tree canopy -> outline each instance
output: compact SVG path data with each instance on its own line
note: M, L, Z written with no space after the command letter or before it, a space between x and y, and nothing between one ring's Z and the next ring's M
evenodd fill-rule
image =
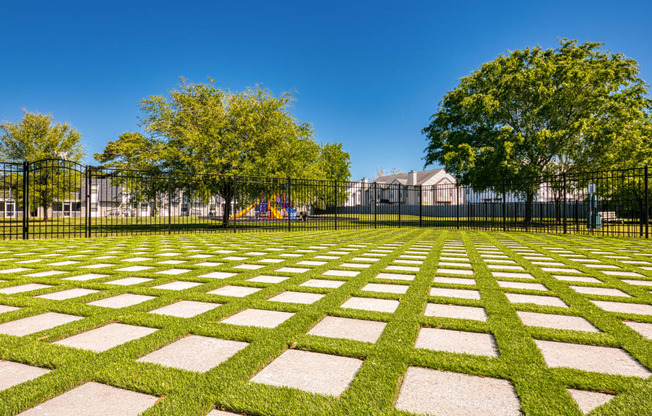
M151 96L141 101L141 122L146 134L136 133L124 133L115 141L109 142L102 153L94 154L95 158L106 166L147 170L158 167L196 175L206 174L271 176L350 180L350 159L348 153L344 152L340 143L328 143L322 146L315 142L311 125L297 120L291 112L294 98L291 92L285 92L276 97L268 90L258 86L240 92L218 89L212 80L207 83L190 83L183 80L180 86L167 95Z
M526 178L535 182L546 175L561 171L584 170L609 167L620 167L633 163L644 163L650 159L652 102L647 94L647 84L639 77L638 63L622 54L601 51L602 44L562 39L557 49L528 48L511 52L483 65L469 76L462 78L458 86L446 94L428 126L422 129L428 140L425 157L426 165L440 163L462 182L483 190L505 179L514 185L513 191L531 191L517 188L519 180Z
M326 180L349 181L350 179L350 155L342 149L342 143L327 143L321 147L319 160L320 164L319 170L321 173L321 178Z
M108 144L102 153L96 154L95 158L107 166L136 169L151 172L173 172L177 187L204 199L219 194L225 201L224 223L228 221L229 207L235 192L231 175L320 179L347 181L350 177L350 158L339 143L328 143L322 146L315 142L311 125L300 121L292 114L293 92L284 92L277 96L260 86L234 92L217 88L212 79L207 83L192 83L182 80L180 85L166 95L151 96L141 101L141 123L146 134L126 133Z
M9 162L20 163L24 161L31 162L32 169L29 177L30 187L30 206L41 207L43 217L47 222L48 216L48 209L54 202L74 199L75 195L81 188L79 175L70 174L69 169L75 170L74 162L80 163L85 154L81 139L81 134L67 123L55 123L52 115L48 114L32 113L25 110L23 118L18 124L7 121L0 124L0 160ZM16 198L21 206L25 206L24 201L23 188L19 185L23 180L22 174L11 174L2 181L11 185ZM58 161L40 162L49 159L62 159Z
M159 166L161 162L161 142L138 133L127 132L120 135L118 140L108 142L102 153L93 154L95 159L107 167L122 169L129 169L145 171L151 171Z
M81 134L67 123L54 123L53 115L47 114L33 113L23 110L24 114L23 119L17 123L6 121L0 124L0 157L3 161L18 162L26 161L31 162L46 159L63 159L78 162L82 160L85 154L81 139Z

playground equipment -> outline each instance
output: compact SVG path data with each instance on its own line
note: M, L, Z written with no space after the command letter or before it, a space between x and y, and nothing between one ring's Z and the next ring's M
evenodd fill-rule
M239 213L238 212L235 216L231 214L230 219L239 218L240 218L246 215L250 211L258 205L260 201L257 201L246 208Z
M296 218L296 209L292 207L290 203L286 202L283 196L276 195L273 199L266 199L263 197L236 214L230 216L230 219L241 218L247 215L253 210L255 210L255 218L261 218L279 219L288 218L292 219Z
M285 218L284 217L284 215L275 208L277 207L271 207L270 210L270 218L279 219Z

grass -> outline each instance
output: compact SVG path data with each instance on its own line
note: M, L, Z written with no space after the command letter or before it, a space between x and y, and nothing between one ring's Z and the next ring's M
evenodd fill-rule
M163 398L143 415L204 415L214 408L251 415L408 415L394 408L407 367L416 366L511 380L525 415L582 415L565 388L615 393L615 398L592 413L596 415L647 415L652 407L652 380L547 367L533 340L538 339L621 348L652 371L652 342L623 324L623 319L651 323L652 316L610 313L596 307L589 299L652 304L650 288L632 285L587 267L547 247L554 246L642 274L652 281L652 272L586 249L631 250L619 253L644 262L652 257L652 243L638 239L614 239L579 236L436 230L408 228L396 229L325 231L300 233L161 235L71 240L3 241L0 268L27 267L35 272L57 269L68 273L50 277L27 277L28 272L0 275L0 288L29 283L43 283L53 287L26 293L0 296L0 304L22 308L0 314L0 324L49 311L84 316L82 320L23 337L0 335L0 359L53 369L49 374L0 392L0 415L15 415L84 383L94 381ZM288 348L364 359L363 365L346 391L338 398L253 383L248 381ZM201 374L135 361L143 356L190 334L249 342L249 346L207 373ZM538 291L500 288L478 249L493 244L534 277L551 290L542 294L561 298L570 308L509 303L504 292L541 295ZM418 349L414 346L420 327L435 327L493 334L500 352L499 358ZM98 354L61 346L52 342L114 322L157 328L158 332ZM618 298L580 294L515 251L515 242L602 281L602 286L620 289L632 298ZM378 343L371 343L306 335L326 315L382 321L388 323ZM476 285L432 284L445 244L455 241L464 244L474 271ZM516 315L519 310L585 317L602 332L595 333L524 326ZM412 246L419 243L432 246L413 282L376 279L376 275ZM274 329L235 326L219 322L248 307L292 312L296 315ZM386 243L400 243L389 254L365 269L353 278L322 276L323 272ZM423 316L427 302L485 307L488 322ZM146 313L182 299L218 303L223 305L190 320ZM339 307L350 296L401 300L395 313L368 312ZM230 256L271 247L285 248L282 252L270 251L263 257L285 259L281 264L268 264L260 270L233 269L244 261L223 260ZM358 249L300 275L274 272L281 267L287 267L340 248ZM92 301L124 293L149 295L157 298L128 308L114 310L86 304ZM265 299L287 290L327 294L312 305L269 302ZM429 296L432 286L480 290L482 301ZM211 290L231 284L264 289L242 299L208 294ZM100 292L64 301L41 299L36 296L76 287L94 289ZM366 282L410 284L407 294L399 295L361 291ZM338 289L309 288L298 285L312 278L346 280ZM152 288L161 284L178 280L200 282L201 286L177 292ZM251 283L245 280L261 274L292 276L280 284ZM134 286L114 286L105 282L131 276L146 277L155 280ZM65 276L99 272L109 276L83 282L63 280ZM294 252L319 244L334 244L326 249L303 252L301 257L279 257L280 253ZM239 272L236 276L223 280L198 277L210 271ZM136 264L154 267L142 272L119 272L117 268ZM170 267L192 270L174 277L155 273ZM154 260L123 264L122 259L143 256ZM163 247L181 254L174 257L157 257ZM117 265L96 269L79 268L97 262ZM65 266L48 266L52 263L69 259L81 263ZM170 259L186 261L178 265L162 265L157 262ZM198 266L205 260L225 263L216 267ZM190 257L199 253L212 254L207 260ZM219 247L236 253L217 253ZM578 286L599 286L587 283L572 283ZM261 264L256 256L248 264ZM364 243L365 248L346 246Z

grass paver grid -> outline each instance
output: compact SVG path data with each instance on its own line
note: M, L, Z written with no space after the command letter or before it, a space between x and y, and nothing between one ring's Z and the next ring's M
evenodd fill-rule
M444 399L433 397L433 391L410 390L404 380L408 373L428 369L456 381L456 374L473 376L480 386L498 384L511 413L516 403L523 414L583 414L573 398L608 393L595 414L645 414L652 406L652 378L643 379L652 367L652 341L649 336L652 314L611 312L596 306L603 302L631 303L637 311L652 307L650 287L632 282L652 280L652 272L643 268L652 255L652 244L644 240L470 232L379 229L362 233L356 231L260 234L252 241L251 235L160 235L69 241L8 241L0 244L7 260L0 263L0 325L49 312L82 318L22 336L0 335L0 360L44 369L43 375L0 391L0 414L16 415L92 382L154 397L142 415L186 415L227 414L292 415L405 414L408 410L434 414L461 414L453 401L465 392L453 384L443 387ZM539 345L582 345L609 348L640 366L638 377L548 366ZM233 342L244 346L223 362L201 373L174 368L174 354L165 358L166 367L140 358L170 351L189 335ZM311 381L292 371L293 360L283 363L293 349L334 358L322 371L343 362L350 367L334 390L311 388ZM143 328L141 336L99 353L67 347L64 340L117 324ZM522 322L516 312L571 317L558 326ZM333 322L352 322L374 330L374 335L357 339L354 325L350 336L338 337ZM451 347L441 334L467 339L482 338L487 344L486 351ZM510 302L506 296L559 298L567 307ZM222 296L208 292L234 286L258 290L245 297ZM92 305L123 296L143 301L116 308ZM184 272L163 273L176 263L160 263L166 256L182 263ZM267 328L256 311L270 311L276 320ZM592 261L597 259L601 265L618 267L618 274L605 273L615 269L589 267ZM38 284L33 291L17 292L1 289ZM406 405L415 391L423 397L418 407ZM368 253L383 253L361 267L358 262ZM241 268L242 260L260 262L260 268ZM309 332L326 319L331 328ZM383 307L346 308L346 304L379 305ZM486 260L504 257L510 267ZM578 278L567 281L557 278L566 272ZM314 372L306 375L316 383L324 382ZM65 291L84 293L82 297L68 298ZM423 262L398 267L402 259ZM152 311L173 310L179 304L178 313L164 314ZM418 344L419 333L432 335ZM498 405L488 398L485 409ZM161 290L165 284L181 290ZM47 261L18 264L39 258ZM402 290L371 291L398 287Z

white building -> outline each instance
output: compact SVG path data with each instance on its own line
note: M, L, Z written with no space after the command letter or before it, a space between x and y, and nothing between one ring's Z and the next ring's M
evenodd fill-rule
M399 203L409 205L417 205L421 204L425 206L440 205L455 205L459 203L463 203L464 197L463 193L456 188L456 179L442 168L404 173L382 176L370 182L364 177L361 181L353 182L349 185L347 206L355 206L379 204L392 204Z

